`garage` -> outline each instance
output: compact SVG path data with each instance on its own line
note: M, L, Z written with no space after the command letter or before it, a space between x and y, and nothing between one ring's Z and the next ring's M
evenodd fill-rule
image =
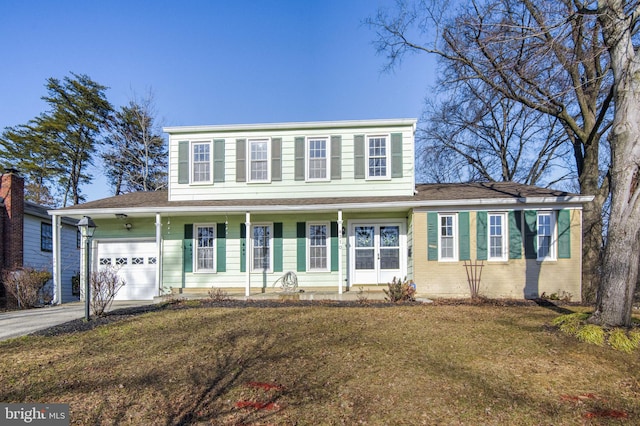
M156 284L157 253L155 241L120 241L98 241L94 259L98 268L109 266L116 268L118 275L125 280L125 285L116 295L115 300L150 300L158 295Z

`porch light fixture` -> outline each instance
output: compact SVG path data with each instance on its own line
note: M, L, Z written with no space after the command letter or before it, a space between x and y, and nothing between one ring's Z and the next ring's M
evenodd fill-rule
M124 227L129 231L132 229L132 224L130 223L125 223Z
M85 252L86 254L85 259L86 263L85 284L85 320L90 321L90 241L94 234L95 230L97 227L94 221L88 216L84 216L77 224L78 229L85 238Z

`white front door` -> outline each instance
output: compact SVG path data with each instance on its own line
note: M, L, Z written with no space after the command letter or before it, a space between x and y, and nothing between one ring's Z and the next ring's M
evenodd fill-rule
M406 261L403 255L406 251L406 239L404 233L404 224L395 222L387 223L352 223L350 236L351 242L351 254L353 261L351 262L352 284L385 284L391 282L394 277L401 278L406 274Z

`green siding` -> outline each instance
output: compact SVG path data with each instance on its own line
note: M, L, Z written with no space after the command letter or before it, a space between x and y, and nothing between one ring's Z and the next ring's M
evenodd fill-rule
M537 259L537 211L533 210L524 210L525 224L525 257L528 259Z
M560 210L557 215L558 227L558 258L571 258L571 247L570 224L571 219L570 216L570 211L565 209L566 210Z
M354 135L354 179L365 179L366 175L365 154L365 139L364 135Z
M297 181L305 181L305 137L296 137L294 140L294 153L295 157L294 168L294 179Z
M331 222L330 240L331 254L331 271L338 271L339 260L338 257L338 226L337 222Z
M508 213L509 233L509 259L520 259L522 256L522 215L520 211L511 211Z
M296 232L297 240L297 271L302 272L306 271L306 222L297 222Z
M236 139L236 182L246 182L246 139Z
M282 181L282 138L273 138L271 142L272 146L271 147L271 181Z
M427 243L428 247L427 252L427 256L428 260L433 261L438 261L438 214L435 212L428 212L427 215Z
M240 227L240 272L246 272L246 249L247 251L246 242L247 237L246 224L241 222Z
M392 133L391 136L391 178L403 178L403 142L402 133Z
M342 136L331 136L331 180L340 180L342 176Z
M274 238L273 243L274 255L274 259L273 272L283 272L283 223L274 223Z
M216 268L217 272L226 272L226 223L218 223L216 229Z
M487 260L488 256L487 244L488 240L487 233L487 225L488 215L486 211L478 211L476 214L476 260Z
M189 184L189 149L190 143L187 141L179 141L178 144L178 184Z
M183 270L185 273L189 272L193 272L193 224L185 224L184 227L183 252Z
M213 156L213 178L214 182L225 182L225 139L219 139L214 141Z
M458 215L459 241L459 260L470 260L470 225L469 212L460 212Z

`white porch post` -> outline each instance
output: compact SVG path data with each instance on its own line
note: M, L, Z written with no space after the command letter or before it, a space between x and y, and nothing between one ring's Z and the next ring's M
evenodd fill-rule
M156 229L156 287L157 294L155 295L160 295L162 290L161 286L162 280L161 274L162 272L162 228L161 215L158 213L156 213L156 219L155 223Z
M251 232L251 225L250 212L246 212L245 219L245 257L246 276L245 279L245 296L248 297L250 296L250 278L251 266L250 261L251 257L250 254L252 245Z
M62 304L62 295L61 260L61 217L57 215L52 215L52 269L54 293L53 304Z
M338 218L337 222L338 234L338 268L339 290L339 294L343 294L343 250L342 229L343 225L342 210L338 210Z

